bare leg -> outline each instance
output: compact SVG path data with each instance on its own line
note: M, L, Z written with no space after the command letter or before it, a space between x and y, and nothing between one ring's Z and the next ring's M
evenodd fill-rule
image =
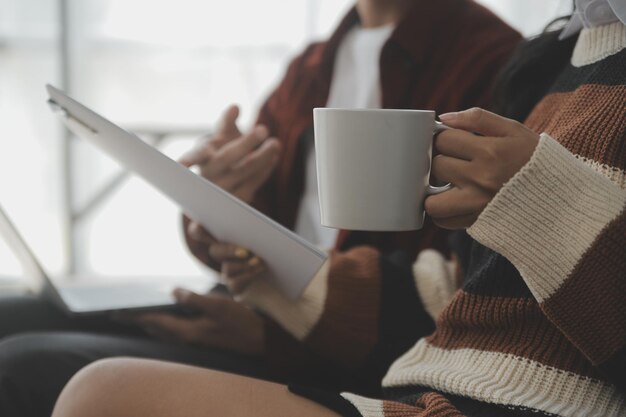
M75 376L65 388L56 405L53 417L135 417L140 416L163 417L223 417L264 416L339 417L337 414L316 403L290 393L285 386L230 374L187 366L155 361L132 359L105 359L86 367Z

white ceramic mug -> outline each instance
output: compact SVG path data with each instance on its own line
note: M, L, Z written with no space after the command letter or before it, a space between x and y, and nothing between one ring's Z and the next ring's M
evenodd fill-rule
M435 194L449 190L451 186L436 187L429 185L433 137L447 127L435 121L435 111L380 109L348 109L314 108L315 146L322 226L352 230L381 231L403 231L421 229L424 219L424 200L427 195Z

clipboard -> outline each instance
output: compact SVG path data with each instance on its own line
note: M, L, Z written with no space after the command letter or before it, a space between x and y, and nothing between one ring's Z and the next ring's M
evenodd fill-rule
M290 299L298 299L326 260L327 254L312 244L239 199L165 155L136 136L109 121L51 85L47 85L50 106L71 132L94 145L114 159L122 166L145 180L178 205L189 217L203 225L218 240L246 247L262 258L268 266L268 279Z

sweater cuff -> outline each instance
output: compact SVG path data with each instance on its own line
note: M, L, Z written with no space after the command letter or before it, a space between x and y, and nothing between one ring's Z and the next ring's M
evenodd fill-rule
M468 229L468 233L479 242L504 256L515 265L537 300L542 303L557 290L570 274L580 259L606 225L619 215L626 201L626 192L609 179L595 171L544 132L530 160L512 179L508 181L483 211L476 222Z
M456 266L455 262L447 260L440 252L431 249L427 249L419 253L418 258L413 265L413 274L417 291L424 308L433 320L436 320L439 315L451 301L457 289L455 273Z
M304 340L309 333L317 323L324 310L328 283L329 261L327 260L308 286L301 297L296 300L292 300L283 295L279 290L266 280L255 280L237 299L259 310L268 316L286 330L295 338L300 341Z

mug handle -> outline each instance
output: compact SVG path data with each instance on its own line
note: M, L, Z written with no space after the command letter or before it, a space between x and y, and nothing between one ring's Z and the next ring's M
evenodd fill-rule
M433 195L442 193L451 189L455 186L449 183L443 186L433 186L429 184L426 190L426 195ZM433 132L435 136L445 130L449 129L451 128L438 121L435 121L435 126Z

